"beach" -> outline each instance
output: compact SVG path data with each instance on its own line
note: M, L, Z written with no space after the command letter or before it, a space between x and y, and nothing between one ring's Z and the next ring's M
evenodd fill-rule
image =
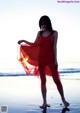
M43 110L38 107L42 104L42 99L40 87L40 81L39 77L29 76L19 76L13 77L6 76L8 77L0 77L0 108L1 110L1 106L7 106L7 112L10 113L80 113L80 80L67 78L63 76L61 79L64 89L64 91L66 99L70 104L70 106L66 109L64 109L64 108L61 101L60 96L54 83L51 77L47 77L47 103L50 104L51 107L43 111Z

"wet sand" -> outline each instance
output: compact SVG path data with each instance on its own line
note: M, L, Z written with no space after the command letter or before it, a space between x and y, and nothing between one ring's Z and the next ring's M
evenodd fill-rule
M80 80L75 80L65 79L65 77L63 77L61 78L64 89L65 96L67 101L69 101L70 105L67 109L64 109L63 105L60 105L61 103L60 95L59 94L54 83L53 82L51 78L47 79L47 101L50 105L51 107L44 110L43 110L38 107L42 104L42 99L40 87L40 82L39 78L35 77L27 76L20 76L16 77L0 77L0 109L2 105L5 106L7 106L8 110L8 113L80 113Z

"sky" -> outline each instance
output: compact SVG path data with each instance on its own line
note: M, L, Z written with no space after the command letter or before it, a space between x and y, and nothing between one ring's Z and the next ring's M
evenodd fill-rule
M35 39L38 31L39 31L39 27L38 23L41 16L46 15L48 15L50 18L52 23L53 29L58 31L58 42L57 46L58 52L57 50L58 61L59 63L72 62L80 62L80 39L80 2L78 3L58 3L57 0L0 0L0 68L13 67L20 67L20 64L17 59L17 53L18 43L17 45L18 40L24 39L29 41L34 42Z

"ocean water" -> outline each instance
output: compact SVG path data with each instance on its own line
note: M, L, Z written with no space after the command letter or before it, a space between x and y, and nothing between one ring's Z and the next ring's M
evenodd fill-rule
M77 65L72 65L74 64L70 65L68 64L67 66L63 66L58 69L61 77L65 79L73 79L80 80L80 69L79 64ZM0 77L4 77L11 76L9 77L13 76L15 77L18 76L27 76L24 70L25 69L15 68L2 68L4 69L0 69ZM33 74L29 75L32 76L33 76Z

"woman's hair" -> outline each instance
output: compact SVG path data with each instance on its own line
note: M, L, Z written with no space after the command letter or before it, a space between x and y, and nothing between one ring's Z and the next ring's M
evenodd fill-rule
M39 26L41 29L41 25L44 23L46 26L47 24L47 29L50 30L52 30L52 26L50 18L47 16L45 15L41 17L39 21Z

